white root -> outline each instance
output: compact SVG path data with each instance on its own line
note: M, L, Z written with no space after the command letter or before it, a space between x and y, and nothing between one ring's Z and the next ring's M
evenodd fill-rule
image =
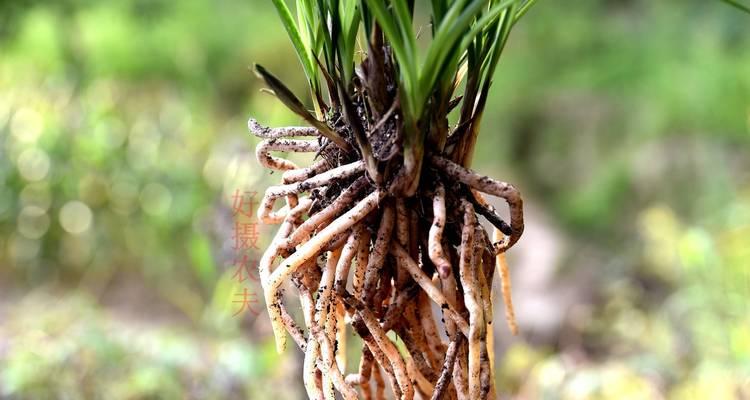
M263 254L259 262L259 279L264 292L269 290L268 283L271 273L271 268L275 259L280 255L280 245L283 241L291 232L296 221L300 218L302 214L308 211L312 203L311 199L305 198L288 214L273 240L266 250ZM282 318L281 307L280 302L269 302L267 297L266 304L268 312L271 317L272 328L276 340L277 348L279 352L283 351L286 347L286 337L284 329L284 318Z
M480 175L473 171L463 167L445 158L433 155L429 158L433 165L437 167L448 176L461 182L476 190L496 196L505 199L508 204L510 211L510 225L512 232L507 242L500 245L495 249L497 253L504 252L515 244L521 236L524 230L523 209L523 202L519 191L512 185L508 183L495 180L485 176Z
M469 397L469 388L468 379L466 374L467 370L467 360L468 356L467 352L468 344L465 340L459 348L457 357L454 364L453 375L453 383L455 387L458 400L476 400Z
M485 230L478 226L476 232L476 236L481 236L482 242L476 244L477 257L482 261L478 263L477 276L481 291L481 297L483 302L484 324L484 333L482 353L482 375L483 395L488 391L489 398L493 399L497 397L493 378L494 376L494 357L493 312L493 306L494 294L491 286L496 262L494 254L488 247L491 243Z
M451 264L444 252L442 242L442 236L446 221L445 190L442 184L438 183L433 198L433 221L429 231L428 243L429 255L430 259L437 269L442 278L447 278L451 273Z
M510 275L505 255L504 253L499 253L496 257L498 267L500 274L501 288L501 292L505 308L506 321L511 332L514 336L518 334L518 326L516 321L512 298L512 294ZM504 240L504 235L499 230L495 229L493 232L493 241L498 242Z
M427 398L431 397L434 390L434 386L420 371L416 366L413 358L408 352L404 357L409 374L412 378L412 380L416 382L417 386L417 390L419 390L420 394L423 398Z
M282 183L286 184L304 181L330 169L331 168L329 160L322 159L317 161L312 165L308 167L289 170L285 171L282 175Z
M495 350L494 341L494 330L491 319L487 323L486 331L487 351L489 358L489 365L490 377L495 377L495 357L494 348ZM490 394L490 398L494 399L498 397L497 396L495 384L494 379L491 380ZM494 291L490 290L490 303L494 305L494 297L495 299ZM491 290L491 281L489 284Z
M485 278L483 271L483 255L486 249L485 244L482 240L483 229L477 224L474 235L475 239L473 253L472 264L470 268L471 278L474 283L474 297L475 305L478 309L476 328L479 333L479 355L478 359L480 382L480 399L486 399L489 394L491 387L491 381L489 363L489 358L487 352L487 308L489 301L489 296L485 289L483 282Z
M367 182L366 178L360 177L337 197L333 202L323 209L314 214L298 227L295 231L291 233L281 248L291 249L303 242L311 237L315 230L324 228L325 224L334 219L334 217L342 212L346 207L350 207L356 197L364 188Z
M436 384L435 389L431 398L433 400L437 400L442 399L442 396L448 391L450 384L450 380L453 372L457 354L463 338L462 336L456 336L456 338L451 341L447 349L440 375Z
M310 399L325 399L323 389L317 380L316 373L317 370L316 363L319 357L319 344L311 334L308 339L303 364L303 381L307 394Z
M374 289L379 277L379 273L385 261L395 222L395 218L393 206L389 205L384 208L373 249L369 257L364 276L363 284L361 288L357 285L360 280L355 277L355 287L354 292L361 295L358 299L367 301L371 300L374 295Z
M326 185L335 180L344 179L362 172L364 169L362 161L357 161L330 170L315 176L304 181L300 182L269 187L266 191L264 196L258 209L258 219L262 222L268 224L277 223L279 217L273 211L273 207L276 200L281 197L308 191L312 189Z
M333 288L334 284L336 267L341 254L341 249L334 251L329 251L318 289L318 298L315 307L314 323L321 329L326 327L326 323L333 301Z
M362 352L362 356L359 368L359 383L364 399L372 399L373 394L372 389L370 383L370 379L373 374L373 357L371 352L365 347ZM379 373L379 369L376 364L374 369L378 369Z
M314 237L299 248L278 267L268 278L264 290L266 304L274 304L280 295L279 290L282 283L300 266L308 260L316 256L335 235L350 228L375 209L384 195L380 190L376 190L347 212L334 221ZM282 326L278 313L272 312L271 317L272 324ZM277 343L277 351L283 351L286 337L282 334L283 340ZM274 306L268 309L273 312Z
M304 335L304 331L299 327L282 303L280 309L283 325L286 330L292 337L295 342L298 346L303 352L306 350L306 346L307 340Z
M385 372L398 398L402 394L401 390L390 362L370 331L365 323L361 314L355 311L353 317L352 325L362 339L367 349L373 357L375 363L372 367L372 374L376 384L376 399L382 399L384 386L383 379L379 373L381 367ZM355 299L354 303L362 307Z
M260 142L256 147L256 158L260 164L269 169L285 171L298 169L299 167L291 161L278 157L273 156L269 153L273 151L292 152L316 152L320 150L320 146L317 141L312 141L288 139L267 139Z
M345 387L340 387L343 383L344 379L335 354L335 350L332 344L336 337L336 331L339 325L337 307L337 303L334 294L335 275L342 251L341 247L335 250L329 251L324 273L321 277L320 285L318 290L320 294L316 306L316 315L318 327L313 326L313 332L317 336L322 349L323 359L325 364L324 375L331 379L332 383L340 392L345 393L347 389L350 394L353 390L347 383Z
M454 304L458 304L457 297L457 288L456 281L452 274L446 278L440 278L440 287L448 301ZM443 318L446 332L449 337L455 337L457 332L457 327L453 320L449 317L445 318L447 315L446 310L442 307Z
M282 223L289 213L289 211L295 208L298 201L296 194L287 196L287 203L281 208L268 214L263 222L265 224L277 224Z
M322 383L318 380L317 373L318 370L317 365L320 355L320 349L319 344L312 333L309 333L303 363L303 381L307 394L310 399L324 399ZM314 306L312 296L305 290L300 290L300 300L306 325L311 328L313 324ZM271 321L273 322L273 316Z
M408 269L411 276L422 288L432 300L441 306L449 317L453 320L463 334L468 337L469 333L469 326L462 316L458 313L456 305L445 296L440 289L436 287L432 281L411 257L405 249L396 243L391 243L390 250L391 254L398 259L400 265Z
M348 229L337 234L323 247L322 251L329 251L337 249L343 247L350 233ZM327 226L327 222L323 227Z
M431 304L428 297L424 292L419 292L417 300L421 325L427 339L427 343L430 348L432 354L437 355L444 354L446 350L446 346L442 341L437 329L436 323L434 318Z
M315 129L297 127L270 129L251 119L247 126L262 139L256 149L257 158L265 168L282 171L282 184L267 189L256 215L262 223L282 223L260 262L259 272L278 352L285 350L289 334L304 353L303 380L307 396L312 399L385 399L384 372L397 399L478 399L497 398L493 380L495 364L493 340L492 279L498 267L509 327L515 335L517 330L510 293L510 283L504 252L516 243L524 228L521 194L511 185L485 177L446 158L427 154L426 160L437 173L427 198L385 197L389 194L413 192L416 187L408 166L398 172L387 188L373 187L361 160L333 168L337 163L327 151L322 159L304 168L272 152L324 152L320 134ZM282 288L290 280L299 291L305 326L299 325L284 306ZM349 328L363 340L362 355L356 373L346 375L347 332ZM497 196L505 200L510 210L510 226L502 220L481 194ZM480 214L496 226L492 242L476 219ZM439 305L443 314L442 325L436 324L432 301ZM460 225L460 245L446 228ZM286 196L286 205L274 211L276 200ZM438 327L444 328L450 342L445 344ZM304 135L318 140L296 140ZM472 193L461 197L469 189Z
M346 383L342 373L337 368L333 368L335 365L335 359L332 355L333 349L327 341L322 330L314 323L314 315L315 311L312 297L308 290L304 287L299 287L300 291L300 300L306 325L310 327L310 333L308 339L308 343L316 343L307 346L305 350L305 358L303 364L303 380L310 399L321 399L328 395L333 396L333 392L324 393L322 384L318 371L325 371L329 372L328 383L341 392L345 399L356 399L356 392ZM310 346L314 346L311 352ZM333 359L333 363L327 362ZM323 352L321 355L321 348Z
M321 148L317 141L311 141L288 139L265 139L256 146L256 158L261 165L269 169L285 171L290 170L295 170L299 167L289 160L271 155L271 151L300 152L318 152ZM287 202L290 208L296 206L297 202L296 194L287 195ZM275 217L283 217L283 211L271 216Z
M369 261L371 235L369 229L365 228L365 224L362 224L361 239L356 258L356 267L352 279L353 294L356 299L361 299L362 293L364 286L366 272Z
M351 265L359 250L362 233L365 229L361 223L352 229L352 233L350 234L344 247L340 258L336 268L335 281L334 288L337 293L342 293L345 291Z
M416 364L421 374L430 381L434 381L438 378L434 373L433 368L439 364L438 356L432 350L428 343L425 331L422 326L422 319L420 315L419 304L419 298L423 296L423 291L417 291L417 302L414 301L414 296L410 296L411 298L404 310L402 318L402 332L405 327L406 332L399 333L413 357ZM409 344L409 339L413 344Z
M375 382L375 400L384 400L385 398L384 394L385 388L385 383L381 371L380 367L378 365L374 365L372 371L373 379Z
M337 326L335 328L335 336L333 339L337 344L335 351L335 358L338 365L339 369L342 374L347 370L347 356L346 352L347 342L347 324L345 319L346 311L343 302L338 299L336 301L336 310L335 308Z
M395 203L396 217L395 238L398 243L407 250L411 247L409 245L410 233L410 213L406 206L406 201L402 198L397 198ZM403 269L397 269L396 276L395 286L399 289L403 287L408 278L408 273Z
M465 305L469 313L469 326L468 369L469 399L480 399L480 375L481 371L480 356L481 347L480 338L483 327L483 309L479 299L480 295L477 291L477 285L474 264L475 253L474 248L474 238L477 221L471 204L463 200L462 205L464 217L461 240L461 250L459 266L459 276L463 289Z
M368 329L379 346L389 361L392 368L398 384L401 390L401 399L413 399L414 395L414 388L408 376L404 359L388 337L375 316L368 310L368 309L364 308L356 311L362 318Z
M316 137L320 136L319 132L315 128L309 127L289 127L271 128L263 126L256 120L254 118L250 118L247 123L249 131L258 137L266 139L273 139L287 137Z
M342 253L341 249L329 252L318 290L319 294L315 309L314 323L311 327L311 336L315 335L320 347L324 368L322 369L324 380L330 380L330 385L324 385L327 395L333 400L333 386L347 399L356 399L356 393L351 386L346 383L337 363L332 343L337 325L333 286L337 267Z
M319 327L313 326L312 330L312 334L317 340L321 349L324 377L330 379L331 385L342 395L345 400L356 400L357 396L356 391L346 382L334 355L333 345L323 330ZM330 398L333 400L335 397L333 391L330 391Z

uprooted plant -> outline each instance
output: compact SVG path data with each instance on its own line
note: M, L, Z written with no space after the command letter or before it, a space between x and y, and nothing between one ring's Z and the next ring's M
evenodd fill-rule
M281 224L258 267L279 352L285 348L288 333L304 353L304 382L309 398L358 398L384 398L387 381L397 398L495 399L492 335L493 307L492 283L496 268L500 270L506 313L511 329L515 331L504 253L519 240L524 228L521 195L512 185L483 176L469 169L494 72L512 27L533 4L535 0L431 0L428 21L417 33L414 29L414 0L296 0L296 21L284 0L273 0L306 74L314 107L312 112L279 80L259 65L255 70L276 97L311 127L267 128L251 118L248 128L263 140L257 147L257 158L265 168L282 171L281 184L267 189L257 214L263 223ZM346 370L346 337L351 331L362 339L361 358L356 370ZM314 152L316 161L304 168L271 152ZM302 324L284 306L284 289L292 289L302 305ZM507 224L485 198L486 194L506 200L511 220ZM431 30L432 40L424 51L418 51L417 40L422 31ZM479 223L479 215L494 226L493 238ZM447 116L455 110L458 122L452 127ZM274 204L283 197L287 205L277 209ZM360 35L367 48L356 47Z

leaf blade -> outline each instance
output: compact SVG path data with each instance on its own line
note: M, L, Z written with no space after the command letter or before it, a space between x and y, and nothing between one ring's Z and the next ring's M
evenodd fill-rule
M315 78L314 65L310 56L309 49L306 47L289 9L284 0L272 0L273 3L282 21L282 23L291 41L305 72L309 80Z
M324 136L333 142L342 149L346 151L351 151L351 146L325 123L320 121L316 118L308 111L297 97L277 78L260 65L256 64L255 69L256 73L260 76L273 91L278 99L293 112L301 117L307 122L317 129Z

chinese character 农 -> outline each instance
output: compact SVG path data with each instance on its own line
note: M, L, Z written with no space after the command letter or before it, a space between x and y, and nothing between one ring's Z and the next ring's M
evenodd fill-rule
M249 278L255 282L259 282L259 276L253 273L250 266L257 266L258 262L257 258L250 259L248 255L244 254L241 259L235 258L233 265L237 267L232 277L237 279L237 281L241 283Z

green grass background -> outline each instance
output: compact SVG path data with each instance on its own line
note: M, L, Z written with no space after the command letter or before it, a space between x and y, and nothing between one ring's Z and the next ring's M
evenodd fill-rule
M299 354L275 355L266 315L233 318L229 196L238 186L260 191L278 178L262 171L252 156L256 140L248 135L244 122L251 115L270 125L301 123L273 98L260 92L261 84L251 72L252 63L261 63L302 94L305 78L269 1L133 0L44 2L28 0L0 2L0 397L81 399L300 398ZM524 307L523 281L516 286L521 322L521 338L497 337L500 392L527 399L750 399L750 17L718 1L583 0L572 2L540 0L513 32L496 74L474 164L477 169L515 184L524 192L532 225L510 260L514 275L535 274L536 264L523 261L556 250L543 299L568 298L564 308ZM533 321L557 320L549 330ZM262 230L266 242L273 229Z

